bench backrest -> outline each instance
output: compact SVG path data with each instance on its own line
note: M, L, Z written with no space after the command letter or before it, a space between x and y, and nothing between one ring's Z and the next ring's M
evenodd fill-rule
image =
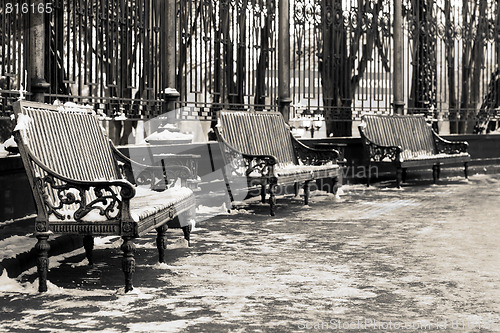
M91 181L102 179L113 180L121 178L117 167L109 141L100 126L98 119L91 115L83 113L72 113L61 111L57 107L38 103L22 102L15 105L16 113L29 117L23 124L25 128L21 133L22 142L29 151L45 165L60 175L76 180Z
M263 155L271 155L277 158L278 165L298 164L291 140L291 135L289 127L285 123L281 113L276 112L232 111L223 110L218 112L218 131L225 141L241 152L246 154Z
M424 116L380 116L366 115L361 117L366 125L362 132L368 139L377 144L387 146L400 146L402 149L402 157L405 159L422 155L431 155L436 153L434 138L431 127L426 122Z
M82 207L75 200L88 203L93 202L101 195L92 190L84 191L84 199L79 189L73 187L67 187L64 181L50 175L54 173L67 178L85 183L90 181L101 180L114 180L122 178L119 171L110 143L101 128L98 120L95 116L84 113L68 113L65 108L39 103L23 101L14 103L14 109L17 115L16 138L29 181L31 185L38 212L37 220L50 221L73 220L75 212ZM40 229L37 225L37 231L47 230L46 226ZM114 192L118 192L116 188L112 188ZM48 173L44 168L51 170Z

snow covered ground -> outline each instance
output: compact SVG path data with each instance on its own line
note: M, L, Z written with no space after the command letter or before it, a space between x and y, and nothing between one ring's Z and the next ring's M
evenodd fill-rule
M179 230L169 230L168 263L156 264L155 234L137 241L135 290L124 295L119 246L121 241L118 237L104 238L96 243L95 266L89 269L82 248L51 259L49 293L37 294L34 269L13 280L3 274L0 278L0 332L46 331L55 332L81 331L90 332L233 332L333 331L360 332L389 331L426 332L433 331L500 332L500 270L499 215L500 175L476 175L466 182L462 177L443 179L440 185L431 185L427 182L416 182L397 190L392 183L381 183L369 188L359 185L345 186L341 200L323 192L314 192L309 205L304 207L300 199L289 196L279 197L277 215L271 218L268 214L268 206L259 203L257 199L241 203L237 210L228 214L224 207L200 206L197 214L213 217L201 220L192 236L192 247L187 247Z

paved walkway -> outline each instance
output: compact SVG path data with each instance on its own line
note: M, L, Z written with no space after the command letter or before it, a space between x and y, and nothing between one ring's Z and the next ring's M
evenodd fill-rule
M82 249L53 260L49 278L52 284L48 294L40 295L32 290L33 271L27 272L15 292L0 292L0 331L59 331L120 332L129 330L140 332L229 332L347 331L352 332L394 331L417 332L500 332L500 204L500 175L476 175L468 182L459 177L445 179L437 186L422 182L405 185L400 191L391 183L380 183L368 189L362 185L347 186L340 200L321 192L313 196L309 207L303 207L299 198L279 197L277 217L269 218L268 207L255 202L230 215L218 216L202 221L193 235L192 248L185 248L178 230L169 231L170 240L169 263L160 265L155 264L156 252L153 235L138 242L136 284L135 293L125 295L115 290L122 287L119 244L114 238L99 245L95 257L97 264L94 269L87 269Z

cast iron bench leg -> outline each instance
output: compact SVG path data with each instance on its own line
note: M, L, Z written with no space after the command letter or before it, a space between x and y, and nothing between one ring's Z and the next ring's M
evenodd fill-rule
M397 188L401 188L401 184L403 176L402 174L403 174L402 168L399 166L397 167L396 176L396 182Z
M93 266L94 264L93 256L94 240L93 236L89 235L85 235L83 238L83 243L86 255L87 261L88 259L89 266Z
M438 174L438 167L435 163L432 168L433 172L433 183L436 184L437 184Z
M188 247L190 247L191 246L190 241L190 235L192 228L192 226L190 225L182 227L182 228L184 235L185 240L188 242Z
M275 216L276 198L276 193L275 195L277 184L272 183L270 184L269 185L269 196L270 210L270 214L271 216Z
M230 213L230 212L233 207L232 208L232 204L234 201L234 197L232 192L228 181L226 177L225 180L226 184L226 188L228 196L229 201L227 207L228 212Z
M164 264L165 260L165 251L167 247L167 232L168 228L166 224L156 228L157 234L156 243L158 251L159 257L159 262Z
M331 177L330 180L330 190L329 192L333 194L336 194L338 190L339 186L339 182L337 177Z
M122 237L124 241L122 245L121 244L121 249L123 252L122 269L124 273L125 277L125 292L129 292L129 291L133 290L133 274L135 271L135 264L134 253L136 249L131 237L124 236Z
M263 184L261 186L261 202L264 203L266 202L266 186L267 185Z
M305 181L303 189L304 189L304 205L308 205L309 201L309 197L310 193L309 182L311 181Z
M464 165L464 174L466 179L468 179L468 162L465 162Z
M371 186L370 185L371 177L371 165L370 162L367 166L367 170L368 170L366 174L367 174L367 187Z
M406 182L407 174L407 168L403 168L402 171L402 182L404 183Z
M294 184L294 193L295 197L297 197L299 193L299 184L300 183L296 182Z
M49 235L46 233L36 235L38 240L35 246L35 250L37 251L38 255L37 262L37 266L39 282L39 289L38 287L39 292L47 292L47 277L48 273L49 261L48 253L50 249L50 245L48 242Z

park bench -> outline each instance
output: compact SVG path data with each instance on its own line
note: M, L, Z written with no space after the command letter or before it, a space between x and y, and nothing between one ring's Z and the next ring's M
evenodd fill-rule
M468 175L468 163L470 159L467 142L449 141L442 138L429 126L423 116L396 116L364 115L359 129L364 147L367 155L368 164L367 171L367 185L370 185L371 171L371 164L386 163L392 164L397 168L396 176L398 189L405 180L407 168L427 166L432 166L434 184L439 178L441 165L463 163L466 179Z
M86 111L78 112L46 104L18 100L13 106L18 121L14 133L33 193L37 208L35 228L38 274L40 292L47 291L47 277L50 245L48 239L50 234L66 234L81 235L89 264L93 265L94 236L121 236L123 240L121 247L123 252L122 267L125 277L125 292L133 289L132 281L135 265L133 239L141 236L155 228L157 232L156 239L160 262L164 261L166 245L166 232L168 227L182 227L188 239L195 207L195 199L191 189L180 186L181 180L192 176L189 168L182 166L168 166L163 169L166 179L165 184L171 188L156 191L133 185L134 170L144 170L149 166L136 163L118 151L104 133L97 118Z
M303 184L304 192L304 204L308 204L309 194L309 183L314 180L326 179L330 182L329 191L335 193L342 178L341 169L337 163L339 152L333 149L311 149L295 139L280 113L276 112L248 111L232 111L222 110L217 113L217 120L216 133L225 165L223 172L231 203L234 201L233 191L240 183L249 188L260 186L262 203L266 202L266 191L269 195L270 213L274 217L276 202L276 186L294 184L296 196L299 184Z

